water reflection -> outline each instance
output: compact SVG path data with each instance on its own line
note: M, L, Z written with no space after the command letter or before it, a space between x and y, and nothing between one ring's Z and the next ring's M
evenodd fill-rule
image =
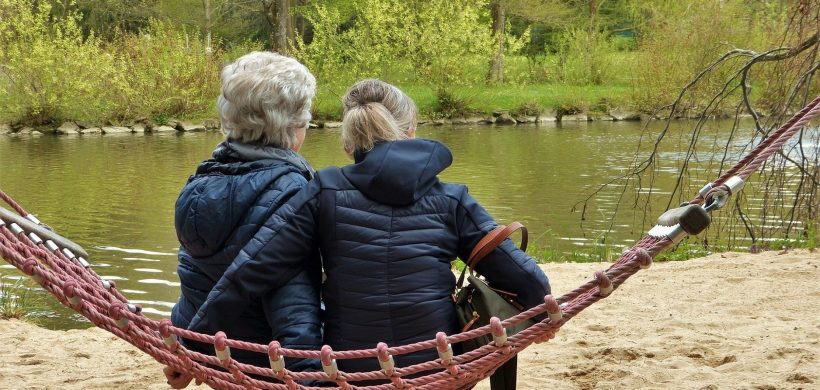
M92 266L143 306L145 312L166 317L177 296L179 284L176 272L177 239L173 228L173 207L180 189L199 162L208 157L222 136L218 133L71 137L0 137L0 186L45 222L88 249ZM443 141L454 151L454 165L443 173L441 179L468 185L471 193L501 222L521 221L529 227L533 243L565 253L606 240L621 246L629 245L643 233L645 224L665 208L689 145L691 122L676 122L670 131L669 142L658 155L656 181L606 189L586 207L586 218L582 220L578 202L603 184L623 175L634 161L637 144L650 145L661 129L642 129L640 123L614 122L580 123L509 127L476 126L421 128L418 135ZM714 145L714 151L701 150L694 154L685 184L698 187L718 174L721 159L734 161L747 151L754 132L747 127L738 138L730 140L727 134L732 122L710 122L701 134L704 145ZM310 131L303 153L316 168L350 163L339 145L337 130ZM42 313L41 322L50 327L75 327L85 323L50 299L44 299L48 307ZM744 191L749 203L750 220L757 222L766 208L761 190L751 186ZM816 131L806 138L801 150L792 141L789 153L817 154ZM653 197L649 207L633 207L629 201L635 192ZM795 195L796 186L786 183L776 194L786 200ZM1 263L0 272L6 279L19 275ZM775 227L781 218L772 216L765 222Z

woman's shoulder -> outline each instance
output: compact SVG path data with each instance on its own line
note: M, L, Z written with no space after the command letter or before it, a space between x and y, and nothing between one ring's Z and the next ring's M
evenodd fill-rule
M468 188L466 185L457 183L449 183L440 181L437 185L433 186L429 192L430 195L445 196L452 198L459 201L468 193Z
M333 166L322 169L316 172L314 179L314 183L322 189L339 190L349 189L354 187L344 174L342 168Z

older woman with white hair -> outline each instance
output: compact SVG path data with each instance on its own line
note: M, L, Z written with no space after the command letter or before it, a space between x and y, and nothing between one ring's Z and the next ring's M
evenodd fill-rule
M313 174L312 167L297 153L304 141L316 85L313 75L297 60L268 52L251 52L228 65L220 72L221 92L217 104L225 137L213 153L212 158L202 162L184 186L176 203L175 226L180 245L178 273L181 284L181 295L172 312L172 323L185 329L241 249L255 246L251 239L272 214L306 184ZM235 321L223 324L222 330L232 338L262 344L277 340L286 348L313 349L321 346L318 293L321 274L316 249L297 257L283 258L265 272L266 289L247 303ZM232 357L239 361L260 366L268 366L267 356L237 350ZM183 388L191 379L166 368L170 385ZM316 362L308 360L286 361L289 369L299 371L312 369ZM186 347L205 353L213 353L212 347L186 341Z

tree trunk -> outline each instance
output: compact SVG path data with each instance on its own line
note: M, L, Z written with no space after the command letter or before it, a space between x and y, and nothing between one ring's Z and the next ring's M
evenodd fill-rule
M598 24L597 15L598 17L599 3L595 0L589 0L588 7L589 5L589 20L586 49L587 53L586 57L589 65L590 80L593 84L598 85L603 81L600 79L598 63L594 57L595 53L593 50L593 45L597 45Z
M291 11L292 8L299 5L299 0L288 0L287 35L287 40L289 47L294 47L296 39L296 26L295 28L296 16Z
M492 4L493 34L495 42L495 53L490 63L490 66L486 81L490 84L499 84L504 82L504 53L505 31L506 22L505 19L505 12L503 0L495 0Z
M212 53L212 29L211 8L211 4L210 0L203 0L203 4L205 12L204 16L205 18L205 37L206 53Z
M274 52L279 52L278 38L277 7L280 0L260 0L264 16L269 28L268 33L270 45L270 50Z
M301 14L295 14L293 20L293 25L294 35L292 38L292 45L296 40L297 35L301 41L305 43L309 43L307 35L308 24L305 19ZM306 5L306 0L296 0L296 5L300 7Z
M290 0L277 0L275 8L276 15L275 38L275 51L276 51L283 55L287 55L289 50L288 32L290 23L289 10L289 6Z

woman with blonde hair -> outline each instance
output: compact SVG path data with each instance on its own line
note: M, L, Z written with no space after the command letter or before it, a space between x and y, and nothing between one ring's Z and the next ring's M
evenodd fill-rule
M271 217L257 236L260 246L244 249L204 304L191 326L198 331L216 331L236 307L248 301L268 283L264 275L269 265L284 257L299 258L319 246L327 279L322 288L322 297L326 307L324 342L337 350L372 348L380 341L395 346L432 339L439 330L451 334L459 332L452 296L455 282L450 263L457 258L466 259L479 240L496 226L495 220L468 194L466 186L440 182L437 175L451 164L452 156L448 148L438 141L416 138L416 107L412 100L394 86L377 80L363 80L351 87L344 96L343 147L354 158L354 164L320 171L312 182ZM550 290L547 278L533 260L507 240L477 266L493 287L516 293L523 306L531 307L541 303ZM396 357L396 365L405 366L437 358L434 350ZM367 371L380 369L375 359L339 362L341 370Z
M251 52L223 68L220 74L221 90L217 105L225 138L214 151L211 159L202 162L184 186L176 203L175 226L180 245L178 273L181 284L181 295L172 312L172 322L176 327L186 328L209 294L242 249L253 249L256 244L252 240L259 229L282 205L308 183L313 174L311 167L298 153L304 141L316 85L313 75L296 60L269 52ZM276 340L289 348L314 349L321 345L318 292L321 275L316 250L310 249L296 257L281 258L269 264L266 270L264 291L253 290L256 299L244 303L234 320L222 322L220 329L233 338L263 344ZM267 367L269 360L263 355L238 350L232 357L244 363ZM166 374L172 387L185 387L191 378L166 368ZM318 362L307 360L287 362L289 370L318 369ZM186 340L186 347L207 354L213 354L213 347Z

